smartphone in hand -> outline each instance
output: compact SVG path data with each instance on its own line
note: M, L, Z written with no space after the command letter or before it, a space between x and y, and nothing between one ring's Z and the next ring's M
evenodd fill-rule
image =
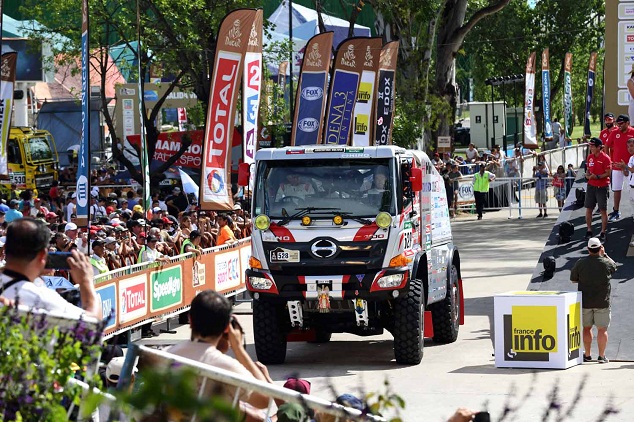
M69 252L49 252L47 256L47 260L45 268L48 269L70 269L67 259L73 255Z

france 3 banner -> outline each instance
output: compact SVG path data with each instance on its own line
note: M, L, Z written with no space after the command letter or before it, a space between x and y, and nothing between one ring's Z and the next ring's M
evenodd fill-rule
M392 132L394 113L395 81L395 77L399 46L399 41L393 41L384 45L381 51L379 63L379 69L378 74L375 113L375 130L373 142L374 145L390 145L392 142Z
M201 174L201 188L200 205L202 210L228 210L233 209L230 180L232 135L234 130L236 106L238 100L239 84L242 73L248 42L256 15L256 9L237 9L226 15L220 25L212 75L205 134L203 142L203 168Z
M590 110L593 98L595 78L596 76L596 67L597 53L593 51L590 56L589 64L588 69L587 86L586 95L585 114L584 125L584 136L591 136L590 123Z
M89 130L90 124L88 116L90 116L89 88L89 11L88 0L83 0L82 5L81 66L81 78L82 84L81 99L82 123L77 175L76 192L77 224L81 227L87 227L89 218L88 214L89 208L89 174L90 170L89 166L90 160L89 153L90 137Z
M16 74L17 52L3 53L1 58L0 75L1 75L0 90L0 174L4 175L8 175L7 147L8 137L11 124L11 116L15 83Z
M553 134L551 120L551 112L550 89L549 55L549 50L547 47L542 54L542 92L543 104L544 126L544 135L546 139L552 139L554 135Z
M243 114L242 118L243 126L243 162L250 164L254 162L254 157L256 150L258 127L259 106L260 100L262 77L262 43L263 13L262 9L258 9L250 33L245 60L244 73L242 83L243 107Z
M538 147L536 135L536 122L534 112L534 106L535 72L536 53L534 51L527 60L525 82L525 95L524 118L524 146L527 148L533 149Z
M363 68L363 60L366 48L371 38L363 37L353 37L342 41L338 47L333 67L333 75L331 80L326 119L326 129L324 139L324 144L347 145L349 140L352 120L352 114L357 95L361 75Z
M373 133L375 125L371 124L373 119L374 98L376 87L376 80L379 64L382 42L382 38L371 38L366 48L363 58L363 69L353 113L353 118L352 145L357 146L369 146Z
M305 52L302 62L299 78L297 95L295 101L295 115L293 121L291 139L291 145L313 145L318 144L323 132L322 124L326 99L326 93L334 32L325 32L313 36L306 45Z
M572 68L572 54L566 52L564 64L564 96L563 94L564 112L565 134L568 139L572 134L574 123L572 96L571 76Z

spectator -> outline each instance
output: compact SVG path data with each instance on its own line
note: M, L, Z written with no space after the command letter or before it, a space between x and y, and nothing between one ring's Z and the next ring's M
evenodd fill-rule
M159 262L165 264L170 263L170 258L158 251L157 252L156 246L159 239L157 237L149 235L146 239L146 244L142 246L138 256L138 259L137 263L150 262Z
M76 214L76 193L74 192L67 198L67 202L65 210L65 215L64 217L66 221L71 221L71 216L72 214Z
M624 183L624 170L629 160L630 155L626 144L627 140L634 137L634 127L631 127L628 115L622 114L617 117L616 122L618 129L611 132L605 145L612 164L612 170L610 176L611 188L614 194L613 210L608 216L609 221L617 221L620 217L620 205L621 193Z
M223 215L219 215L218 220L219 230L216 242L216 246L222 245L235 242L237 240L234 233L232 229L233 225L233 221L230 216Z
M9 204L9 209L5 214L5 220L7 223L11 223L13 221L18 219L23 218L23 214L18 209L19 205L19 201L16 199L11 199L10 203Z
M457 210L457 200L459 188L459 179L463 176L459 169L458 164L452 164L449 173L447 173L447 179L449 182L449 188L447 191L448 198L447 196L449 210L451 217L455 217Z
M201 240L201 233L197 231L192 231L187 239L184 240L181 247L180 254L189 253L193 253L197 259L201 254L199 247Z
M607 209L608 187L610 183L611 163L610 157L602 151L603 142L598 138L591 138L589 142L590 148L590 153L587 158L587 168L586 177L588 180L584 206L586 210L586 222L587 230L585 238L588 239L592 237L592 215L594 208L598 205L601 216L601 232L599 238L605 241L608 220L607 213Z
M483 211L487 196L489 192L489 182L495 180L495 175L492 173L486 170L483 163L481 163L479 169L478 173L475 174L474 179L474 183L473 187L476 205L477 219L480 220L482 219Z
M554 195L558 203L558 207L560 212L562 211L566 197L566 192L565 183L566 173L563 165L559 165L556 172L553 176L553 180L552 182L554 190Z
M47 215L49 211L46 207L42 206L42 199L40 198L34 198L34 206L31 208L30 212L30 216L35 218L36 217L41 213L45 216Z
M574 183L576 177L576 173L574 169L572 164L568 164L566 172L566 185L565 196L567 197Z
M467 164L474 164L481 159L480 155L478 151L473 143L470 143L465 153L466 155L466 160Z
M536 177L535 184L535 201L538 205L539 213L535 218L547 218L547 205L548 197L547 193L548 179L549 175L547 169L546 171L545 162L540 161L537 167L533 167L533 177Z
M110 271L123 267L123 262L120 254L120 250L119 246L115 237L108 236L104 241L105 252L105 256L108 267Z
M178 217L180 212L184 212L188 205L188 202L186 197L179 187L175 187L172 191L172 195L167 198L165 202L166 204L168 213L173 216Z
M79 229L75 222L70 222L65 225L64 232L71 242L78 248L81 253L88 254L88 242L86 233L82 232L83 233L79 234Z
M104 242L100 240L96 240L92 242L91 248L93 253L89 260L93 268L93 272L95 276L108 272L109 270L105 255Z

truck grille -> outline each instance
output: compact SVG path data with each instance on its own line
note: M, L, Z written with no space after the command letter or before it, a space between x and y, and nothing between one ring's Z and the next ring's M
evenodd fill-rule
M48 187L52 186L52 183L54 179L54 175L52 174L43 174L45 175L40 175L36 176L36 187L39 188Z

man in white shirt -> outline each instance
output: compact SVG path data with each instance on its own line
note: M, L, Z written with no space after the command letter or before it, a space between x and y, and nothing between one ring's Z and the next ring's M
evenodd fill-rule
M298 173L291 172L286 176L287 182L281 184L277 192L276 197L276 202L286 197L291 197L303 199L308 195L312 195L315 193L314 189L310 183L306 182L302 182L301 177Z
M71 221L71 216L72 214L76 214L76 193L72 193L71 197L66 206L65 220L67 221Z

